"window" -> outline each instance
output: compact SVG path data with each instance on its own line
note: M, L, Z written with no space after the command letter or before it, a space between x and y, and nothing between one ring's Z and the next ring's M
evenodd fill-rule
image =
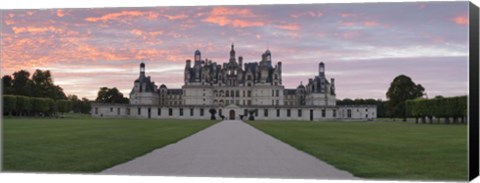
M325 109L322 109L321 113L322 117L325 117L326 113Z
M287 109L287 117L290 117L291 115L291 110L289 109Z
M368 108L366 108L365 111L368 112Z
M204 116L204 109L202 107L200 110L200 116Z
M252 104L251 100L248 100L247 103L247 105L252 105Z
M272 90L272 98L274 95L274 90Z
M117 115L120 115L120 108L117 108Z
M194 109L192 108L190 108L190 116L193 116L194 114Z
M95 114L98 114L98 108L96 106L95 110Z
M179 111L179 115L182 116L183 116L183 108L180 108Z
M250 97L251 97L252 92L251 91L247 91L247 96Z
M347 112L347 118L351 118L351 109L348 109Z
M279 97L279 90L276 90L276 97Z
M172 116L173 111L172 108L169 108L169 116Z
M111 107L110 110L110 112L113 112L113 107Z
M158 108L157 111L157 116L161 116L161 108Z
M137 111L138 115L141 115L141 108L138 108Z
M333 117L336 117L336 110L334 108L333 113Z
M226 97L229 97L229 93L230 92L226 91Z
M264 109L264 116L267 117L268 117L268 109Z
M280 109L277 109L276 112L276 116L279 117L280 115Z
M243 90L243 95L241 96L245 97L245 90Z
M246 109L244 109L244 114L245 116L248 115L248 110Z
M279 100L276 100L276 104L278 107L279 103Z
M255 109L255 116L258 117L258 111L259 110Z
M230 91L231 97L234 97L234 91L232 90Z
M302 117L302 110L300 109L298 109L298 117Z
M240 94L239 90L236 90L236 97L239 97L240 95Z

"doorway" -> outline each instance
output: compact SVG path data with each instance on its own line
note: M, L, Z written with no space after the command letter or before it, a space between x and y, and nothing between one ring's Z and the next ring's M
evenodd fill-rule
M230 110L229 113L229 119L231 120L235 120L235 111L234 110Z
M310 121L313 121L313 110L310 110Z

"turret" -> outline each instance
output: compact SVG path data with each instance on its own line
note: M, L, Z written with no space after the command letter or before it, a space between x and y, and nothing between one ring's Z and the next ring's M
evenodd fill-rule
M323 62L322 61L319 65L319 76L323 78L324 76L325 78L325 66Z
M145 77L145 64L142 62L140 65L140 75L141 77Z
M201 60L201 52L198 50L196 50L194 54L194 58L195 62L197 62Z

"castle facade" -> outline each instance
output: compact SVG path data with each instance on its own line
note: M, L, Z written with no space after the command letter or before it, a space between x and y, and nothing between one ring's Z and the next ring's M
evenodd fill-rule
M184 72L184 83L181 88L169 89L164 83L158 87L145 72L146 68L144 63L141 63L139 77L134 81L134 85L130 93L130 104L105 104L95 103L92 107L92 115L103 117L128 117L151 118L211 119L218 119L303 120L317 121L322 120L346 120L350 119L365 120L371 120L376 118L376 106L336 106L335 79L328 80L325 74L325 64L322 62L318 64L318 75L309 79L306 85L300 84L295 88L285 88L282 82L282 62L273 63L271 53L268 49L261 55L261 59L257 62L243 63L243 56L237 57L232 43L228 62L221 64L203 58L199 50L194 51L194 61L186 60Z

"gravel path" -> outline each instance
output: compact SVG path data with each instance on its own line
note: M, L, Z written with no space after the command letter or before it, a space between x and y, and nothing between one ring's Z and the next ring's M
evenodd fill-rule
M293 178L312 178L335 179L358 179L348 172L336 169L332 166L290 146L262 132L239 120L227 120L218 123L210 127L176 143L164 147L130 161L113 167L103 171L101 174L155 175L178 176L241 177L246 177Z

